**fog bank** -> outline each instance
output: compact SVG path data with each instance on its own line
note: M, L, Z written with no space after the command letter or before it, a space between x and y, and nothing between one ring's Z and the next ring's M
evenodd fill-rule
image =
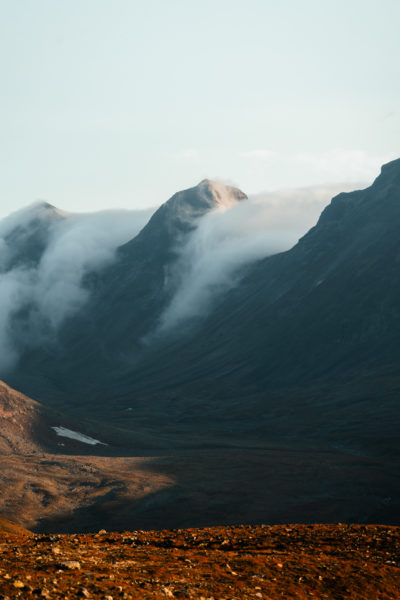
M39 344L55 334L60 325L86 302L89 292L83 281L86 274L110 264L114 259L116 248L136 235L147 222L153 211L127 211L113 210L84 214L73 214L65 213L45 203L37 203L11 215L0 222L0 374L14 365L21 351L28 347Z
M247 200L226 209L222 208L212 211L203 217L187 243L178 250L178 259L173 269L172 275L175 279L177 290L169 306L160 319L157 333L167 332L186 320L200 317L207 313L213 302L220 294L236 285L241 276L241 268L251 262L289 249L315 224L322 210L337 193L354 190L354 184L336 184L294 189L288 189L254 195Z

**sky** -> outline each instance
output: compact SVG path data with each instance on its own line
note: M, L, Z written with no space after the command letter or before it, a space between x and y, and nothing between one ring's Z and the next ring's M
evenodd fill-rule
M37 200L45 200L67 211L93 211L108 208L144 208L161 204L176 191L196 184L204 178L216 178L236 184L247 193L329 183L372 182L382 163L400 156L400 37L398 33L400 10L399 0L281 0L168 0L68 0L0 0L0 58L1 80L0 109L0 217Z

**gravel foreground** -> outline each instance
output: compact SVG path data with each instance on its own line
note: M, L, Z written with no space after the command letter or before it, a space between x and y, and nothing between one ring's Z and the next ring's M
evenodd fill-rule
M238 526L162 531L110 533L103 530L96 534L62 535L0 533L0 599L15 598L91 598L104 600L154 598L173 598L206 600L261 599L360 599L383 600L400 598L400 528L387 526L337 525Z

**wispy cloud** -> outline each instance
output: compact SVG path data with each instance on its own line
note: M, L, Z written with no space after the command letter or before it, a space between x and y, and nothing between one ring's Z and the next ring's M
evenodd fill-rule
M115 256L116 248L136 235L150 217L152 210L138 211L105 211L89 214L67 214L47 209L40 203L17 212L0 222L0 247L2 251L0 258L0 373L13 366L24 347L40 344L48 335L53 336L64 321L82 307L90 293L84 283L85 275L112 262ZM36 263L30 259L34 254L38 254Z
M184 246L179 249L179 256L172 274L178 289L169 306L162 316L158 332L167 332L186 320L200 317L208 312L218 295L234 286L240 278L241 267L251 262L288 249L316 222L322 210L334 195L355 188L350 184L337 184L284 190L256 195L225 210L214 210L200 219L198 226Z

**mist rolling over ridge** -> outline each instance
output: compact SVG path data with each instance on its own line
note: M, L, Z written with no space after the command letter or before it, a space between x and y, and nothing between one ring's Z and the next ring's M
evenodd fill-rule
M2 344L14 362L4 371L8 385L39 401L37 405L7 387L3 393L4 448L39 449L45 447L60 456L60 468L71 458L67 479L75 490L75 453L110 458L111 493L125 507L122 520L136 526L146 514L151 526L206 524L257 518L266 522L289 522L293 519L375 522L398 521L398 466L392 458L398 456L398 337L400 329L398 261L400 204L400 159L385 165L371 186L346 193L344 185L285 190L250 198L237 188L208 180L174 194L147 221L124 223L107 215L92 215L84 221L42 204L36 217L4 224L2 277L9 283ZM135 487L133 504L126 501L124 480L138 481L123 457L148 457L151 477L168 476L167 488L150 497ZM49 509L50 518L60 515L68 528L92 527L104 518L91 508L98 499L78 496L73 505L90 508L62 515L59 506ZM35 520L47 497L34 481L32 491L36 509L27 498L24 505ZM107 492L98 503L105 520L118 513ZM58 470L50 481L64 490L65 472ZM261 492L248 495L248 481L263 482ZM97 494L105 482L100 472L90 489ZM61 430L78 434L61 442L55 433ZM225 513L236 497L238 512ZM103 442L89 447L82 439ZM245 496L237 496L237 488L247 490Z
M55 339L59 328L85 305L90 295L87 277L112 265L118 248L136 236L147 222L153 210L125 211L112 210L83 214L67 213L47 203L39 202L13 213L0 222L0 369L5 372L14 366L21 352L28 348L42 345ZM334 194L346 187L337 185L284 190L256 195L242 202L233 201L229 196L229 188L218 182L212 182L216 203L215 208L205 209L196 216L185 216L186 207L178 203L175 208L190 223L191 233L184 239L177 234L174 247L175 259L168 269L168 287L173 287L173 296L162 316L154 315L154 322L146 339L149 344L155 334L167 333L182 321L205 315L218 295L236 284L239 280L241 267L265 256L286 250L316 221L321 210Z
M38 345L52 339L63 322L81 308L87 300L89 292L84 283L85 275L113 262L116 248L127 241L141 229L151 215L152 210L135 211L113 210L82 214L66 213L46 203L38 202L0 221L0 370L6 370L13 366L24 348Z
M204 215L199 221L197 227L184 245L177 248L177 259L169 276L175 279L176 291L170 304L161 317L158 333L168 332L180 322L206 314L217 296L237 284L241 275L241 267L263 257L287 250L297 242L317 220L322 210L333 196L343 191L354 189L354 184L316 186L267 192L250 196L246 201L220 207Z
M0 221L0 548L0 596L19 597L159 598L286 597L373 598L393 592L400 576L400 450L400 89L398 76L400 1L280 2L266 1L145 2L92 0L81 2L1 2L2 50Z

